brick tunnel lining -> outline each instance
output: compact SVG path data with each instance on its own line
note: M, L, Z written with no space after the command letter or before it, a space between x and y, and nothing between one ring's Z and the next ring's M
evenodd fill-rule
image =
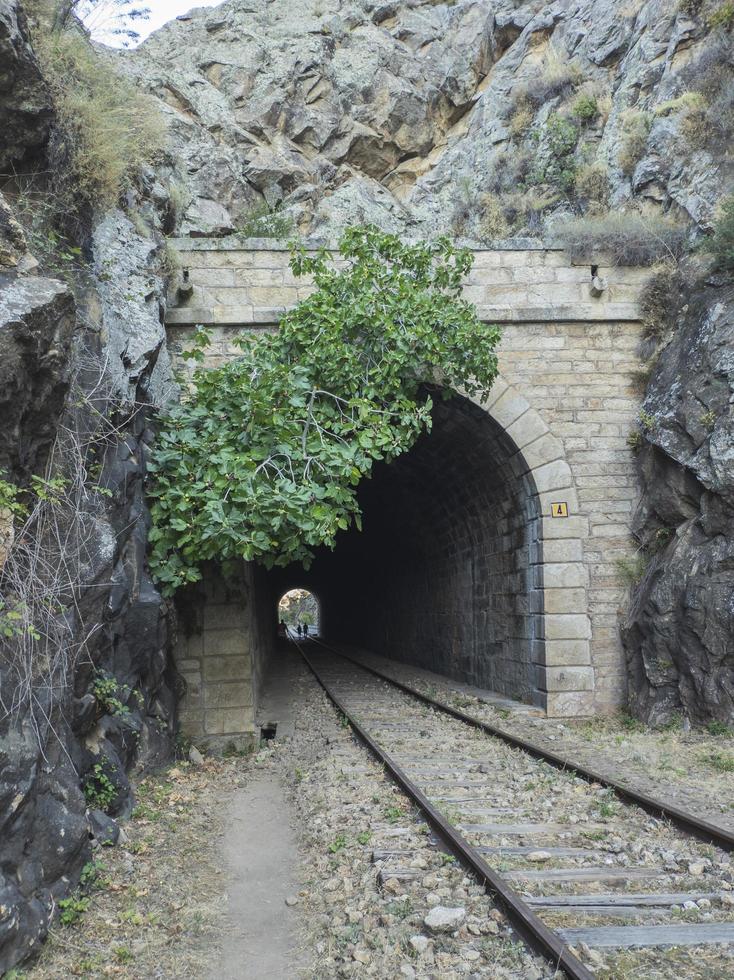
M329 640L346 642L529 702L534 701L533 644L541 638L542 594L540 555L540 516L533 478L515 444L484 410L459 395L434 405L432 433L422 436L410 452L389 464L380 464L358 491L363 512L363 531L351 530L340 534L335 551L320 550L310 569L292 568L257 575L273 609L283 592L294 586L310 589L319 598L324 636Z

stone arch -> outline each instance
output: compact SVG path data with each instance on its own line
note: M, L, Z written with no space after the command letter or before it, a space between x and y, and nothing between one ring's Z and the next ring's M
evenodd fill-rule
M531 555L534 580L531 601L540 607L532 610L535 617L533 648L535 683L541 705L551 715L588 714L594 690L594 675L591 663L588 571L583 561L583 544L588 532L588 521L579 512L579 501L574 477L561 440L554 436L540 414L517 388L505 380L500 373L485 401L469 396L471 400L490 415L517 447L517 464L528 472L537 497L540 526L536 554ZM568 517L552 517L551 504L561 501L567 505Z

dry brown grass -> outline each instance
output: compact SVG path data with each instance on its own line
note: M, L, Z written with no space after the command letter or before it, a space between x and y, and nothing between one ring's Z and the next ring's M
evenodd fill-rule
M602 205L607 205L609 196L609 183L607 167L602 163L597 162L579 167L575 173L574 187L576 196L587 202L591 202Z
M480 198L481 217L479 224L479 228L484 238L492 240L505 238L509 232L509 226L504 214L499 200L494 195L486 194Z
M121 194L135 179L142 167L155 159L163 146L165 135L164 121L154 102L129 80L120 75L96 53L83 36L72 30L61 32L38 32L33 42L52 93L57 118L51 141L51 154L57 192L71 204L87 204L103 209L115 205Z
M552 232L557 241L566 249L572 260L579 261L590 260L599 255L608 256L615 264L633 266L648 266L663 260L675 261L682 255L686 244L686 230L685 226L653 211L644 213L632 212L607 213L592 217L569 219L554 225Z
M650 114L637 110L627 110L620 115L621 142L618 157L618 163L624 175L631 176L635 168L644 155L646 148L652 120Z
M534 118L533 108L528 101L522 100L515 109L510 119L509 124L510 132L515 139L520 139L527 133L531 126Z

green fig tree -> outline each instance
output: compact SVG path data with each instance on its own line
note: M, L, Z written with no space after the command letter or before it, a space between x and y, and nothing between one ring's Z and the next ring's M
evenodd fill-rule
M461 285L474 260L469 250L456 248L448 239L408 244L371 226L346 230L335 256L323 249L312 255L293 245L290 265L296 276L312 276L314 291L281 319L277 333L244 334L239 342L241 355L221 367L208 369L199 364L183 400L160 419L160 430L150 465L149 490L153 523L151 567L165 594L199 578L203 560L257 559L268 567L298 562L308 566L317 547L334 546L338 532L361 522L356 489L378 460L390 461L409 450L421 433L431 428L432 397L449 397L458 390L484 397L496 376L499 329L480 320L473 306L461 298ZM201 361L208 335L201 331L191 356Z

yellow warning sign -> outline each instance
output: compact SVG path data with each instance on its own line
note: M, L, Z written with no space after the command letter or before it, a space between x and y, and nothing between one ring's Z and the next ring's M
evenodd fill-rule
M551 516L554 518L568 518L568 506L567 502L551 502Z

